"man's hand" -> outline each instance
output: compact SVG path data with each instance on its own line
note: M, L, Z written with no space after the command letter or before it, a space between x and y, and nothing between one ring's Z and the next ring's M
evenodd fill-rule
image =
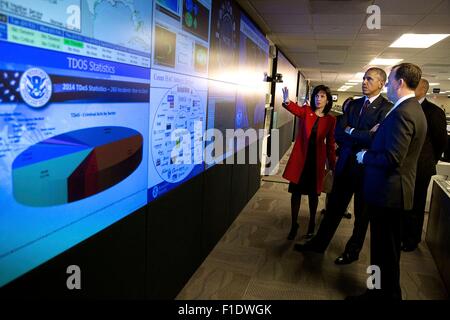
M363 164L363 159L365 154L367 150L363 150L359 152L356 155L357 161L359 164Z
M286 87L282 88L283 98L283 103L288 103L289 95L288 89L289 88Z
M370 129L370 133L373 134L377 131L380 125L381 124L377 124L372 128Z

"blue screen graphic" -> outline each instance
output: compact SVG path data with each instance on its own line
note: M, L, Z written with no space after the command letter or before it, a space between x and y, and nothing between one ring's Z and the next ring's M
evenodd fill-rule
M209 145L207 129L216 129L224 134L227 129L259 128L263 127L265 84L261 82L263 73L268 71L268 41L232 0L120 0L108 1L86 0L0 0L0 287L8 283L88 238L203 172L208 166L205 160ZM211 152L219 161L238 151L233 147L229 150Z
M90 7L94 1L83 1L82 12L79 0L47 1L23 1L1 1L0 10L0 201L2 208L0 215L0 287L147 204L148 140L148 125L150 93L150 73L152 12L146 0L106 2ZM127 16L131 19L110 19Z

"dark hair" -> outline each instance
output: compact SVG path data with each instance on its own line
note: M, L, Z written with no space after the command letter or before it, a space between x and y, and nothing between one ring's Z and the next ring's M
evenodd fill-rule
M386 84L387 77L386 73L383 69L376 67L370 67L366 72L372 71L376 72L384 84L385 82Z
M324 85L317 85L313 90L311 97L311 107L314 112L316 110L315 97L320 91L324 91L326 94L328 102L327 103L323 110L323 114L328 114L332 107L333 102L330 88Z
M411 63L403 63L396 65L392 68L391 72L395 70L395 78L398 82L399 79L403 79L408 87L409 88L415 90L417 87L420 81L422 73L421 69L416 65Z
M342 106L342 110L343 114L345 112L344 107L345 109L346 105L352 101L353 101L353 97L349 97L343 102Z

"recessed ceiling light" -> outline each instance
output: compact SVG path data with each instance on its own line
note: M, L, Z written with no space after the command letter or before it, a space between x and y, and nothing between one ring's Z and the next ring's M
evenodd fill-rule
M440 85L440 83L429 83L430 86L433 86Z
M346 85L342 86L336 91L346 91L350 88L352 87L350 86L344 86Z
M370 65L387 66L391 66L395 65L401 61L403 61L403 59L389 59L379 58L375 58L368 64Z
M353 86L357 84L355 81L355 83L351 82L348 82L344 84L347 86Z
M391 44L390 47L399 48L428 48L449 36L450 34L403 34L402 36Z
M350 83L355 83L353 84L361 83L364 81L361 79L352 79L347 81Z

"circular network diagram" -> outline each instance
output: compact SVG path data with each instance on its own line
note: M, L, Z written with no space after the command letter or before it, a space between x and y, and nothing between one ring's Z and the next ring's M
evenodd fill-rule
M172 183L176 183L184 180L198 163L198 159L202 159L203 129L204 113L200 97L195 90L188 86L184 85L176 85L167 91L161 101L157 109L153 122L151 133L151 147L153 163L158 175L165 181Z

